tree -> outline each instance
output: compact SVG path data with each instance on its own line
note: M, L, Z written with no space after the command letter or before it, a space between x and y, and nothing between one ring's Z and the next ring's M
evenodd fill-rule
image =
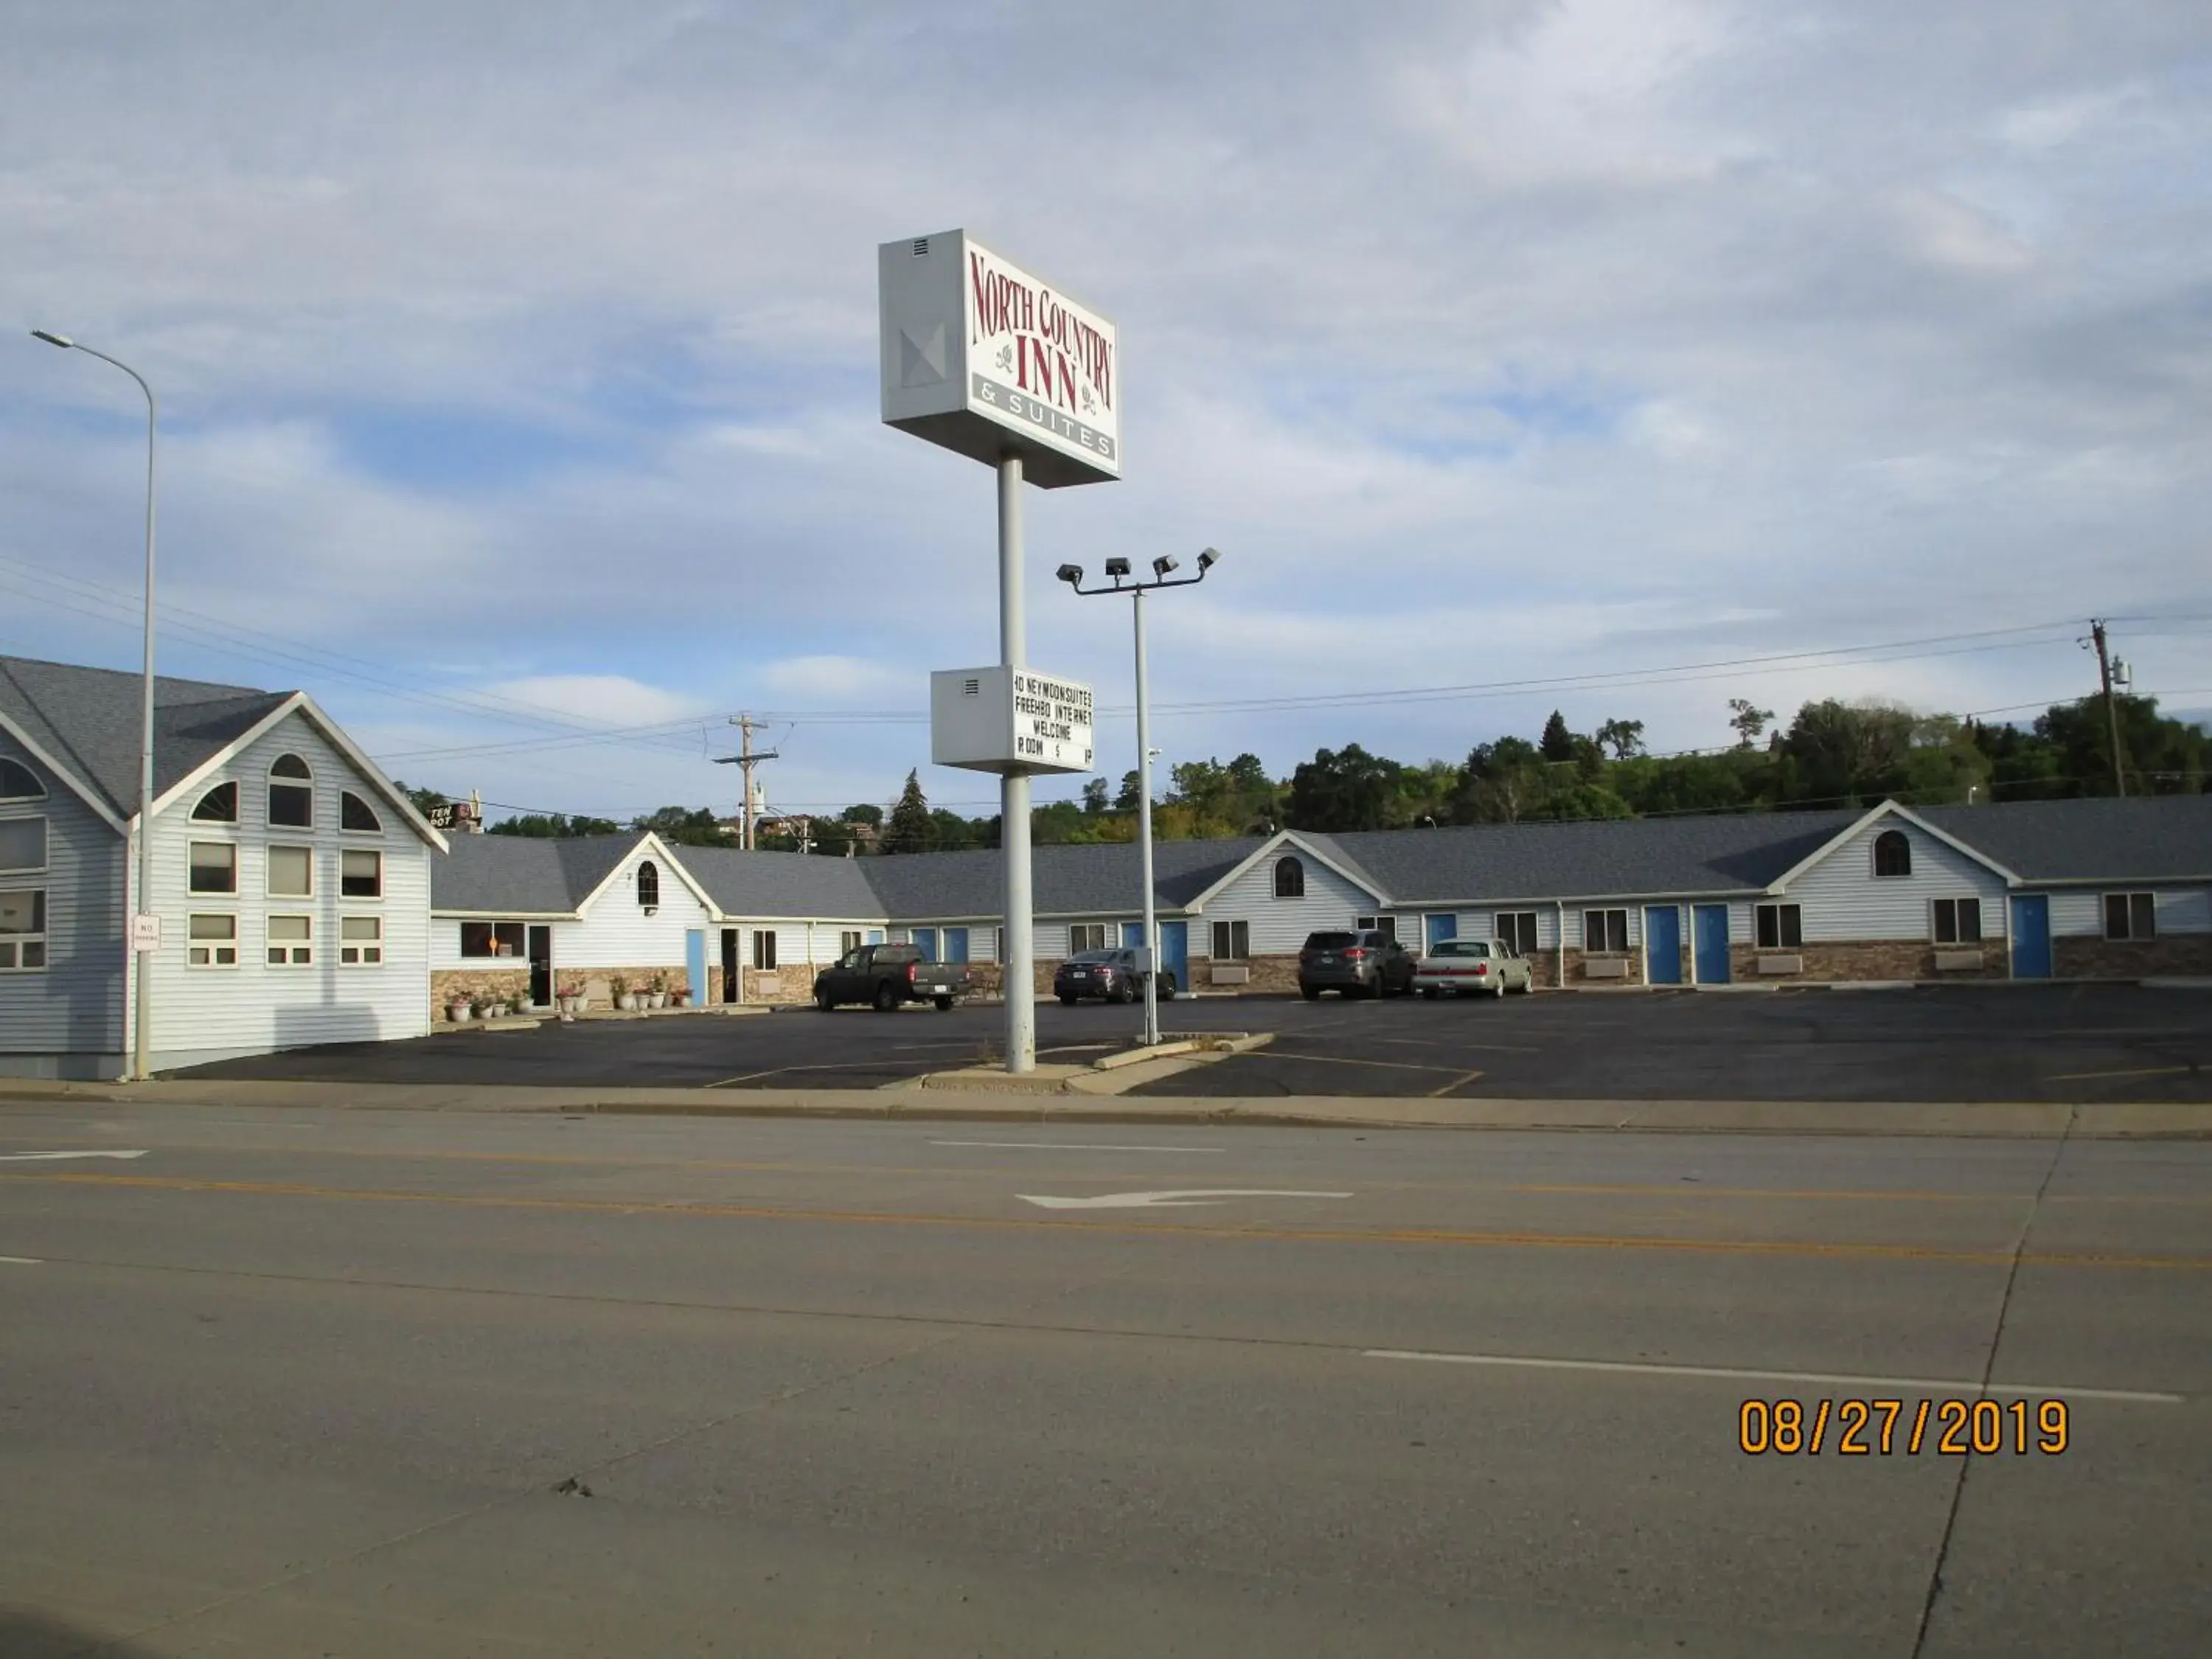
M395 778L392 781L394 788L405 796L416 811L427 817L434 808L441 808L450 804L449 796L434 789L411 787Z
M872 804L857 804L847 807L839 814L841 821L850 823L863 823L879 829L884 822L884 808Z
M1545 793L1545 765L1539 749L1522 738L1509 736L1471 750L1449 805L1450 817L1457 823L1513 823L1526 815Z
M1139 771L1133 769L1125 773L1114 803L1116 811L1133 812L1138 809L1140 797L1140 780Z
M1081 810L1085 815L1096 816L1107 811L1109 805L1109 783L1103 776L1096 776L1086 781L1081 790Z
M879 850L885 854L918 853L929 849L933 828L930 811L915 770L911 770L879 840Z
M727 847L732 842L711 808L689 809L672 805L632 818L629 827L633 831L649 831L658 834L665 843L709 847Z
M1738 735L1738 747L1750 749L1775 719L1774 711L1759 709L1747 699L1735 698L1728 702L1732 715L1729 724Z
M489 826L485 833L530 838L560 839L620 834L620 826L613 820L581 815L571 816L556 813L548 815L534 814L517 815Z
M1550 762L1563 762L1575 759L1575 739L1560 711L1554 709L1544 726L1537 746L1544 760Z
M1313 761L1299 764L1293 775L1286 805L1287 820L1292 828L1326 831L1376 830L1389 827L1391 809L1403 769L1401 763L1370 755L1355 743L1338 751L1318 750Z
M1594 737L1597 744L1612 750L1612 758L1616 761L1625 761L1642 755L1644 751L1643 734L1646 726L1644 721L1608 719L1600 726Z

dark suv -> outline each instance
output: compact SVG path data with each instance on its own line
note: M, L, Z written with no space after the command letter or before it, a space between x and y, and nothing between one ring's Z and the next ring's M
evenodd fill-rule
M1306 1000L1316 1000L1323 990L1334 989L1346 998L1404 994L1411 991L1416 963L1414 957L1396 940L1380 931L1319 931L1310 934L1299 954L1298 988Z
M1063 1006L1072 1006L1082 997L1098 997L1113 1003L1127 1003L1142 997L1145 975L1138 966L1138 952L1132 948L1109 948L1079 952L1064 960L1054 974L1054 992ZM1158 975L1158 996L1164 1000L1174 997L1177 988L1173 972L1164 970Z

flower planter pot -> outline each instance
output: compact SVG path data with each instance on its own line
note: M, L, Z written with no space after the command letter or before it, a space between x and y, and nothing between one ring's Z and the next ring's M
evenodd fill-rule
M560 1013L564 1016L572 1017L580 1012L581 998L574 995L564 995L557 999L557 1005Z
M653 993L650 999L650 1006L654 1009L665 1008L668 1002L668 995L665 993Z
M634 994L625 994L617 999L617 1006L622 1012L637 1012L639 1005L639 998Z
M689 997L687 993L677 992L671 994L671 1006L677 1008L682 1008L688 1006Z
M447 1010L450 1023L464 1023L471 1019L473 1012L471 1006L465 1004L450 1004Z

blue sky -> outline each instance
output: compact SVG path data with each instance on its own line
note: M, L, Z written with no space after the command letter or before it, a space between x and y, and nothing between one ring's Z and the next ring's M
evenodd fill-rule
M1048 581L1057 562L1221 547L1214 578L1154 610L1154 678L1169 761L1253 750L1279 772L1324 744L1446 758L1562 708L1575 725L1642 717L1662 749L1724 742L1727 698L1881 697L1957 712L2034 704L2091 684L2080 620L2107 613L2141 690L2211 708L2212 242L2212 15L2200 5L1530 0L1368 5L1133 4L1088 25L1082 52L1020 4L599 5L334 4L295 14L224 4L0 4L0 651L131 665L143 429L127 380L29 340L31 326L65 330L136 363L163 392L164 664L174 672L312 690L402 776L520 805L617 813L726 797L728 714L778 712L771 802L798 808L889 798L917 763L933 799L986 809L989 780L929 769L922 725L805 717L921 710L929 670L990 660L996 647L990 474L877 423L874 244L964 224L1117 320L1124 340L1126 480L1029 497L1032 657L1128 702L1127 617ZM1577 684L1331 708L1248 705L1305 696L1542 680ZM1127 720L1104 728L1111 771L1134 760ZM1967 634L1914 650L1759 659ZM1052 143L1026 124L1048 88Z

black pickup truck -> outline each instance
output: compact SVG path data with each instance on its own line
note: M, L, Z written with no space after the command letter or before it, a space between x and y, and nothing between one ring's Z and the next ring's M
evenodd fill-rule
M925 962L915 945L885 944L857 947L817 976L813 992L816 1006L825 1012L842 1004L866 1003L879 1012L892 1012L905 1002L929 1000L939 1012L951 1010L957 999L971 990L969 969L964 964Z

